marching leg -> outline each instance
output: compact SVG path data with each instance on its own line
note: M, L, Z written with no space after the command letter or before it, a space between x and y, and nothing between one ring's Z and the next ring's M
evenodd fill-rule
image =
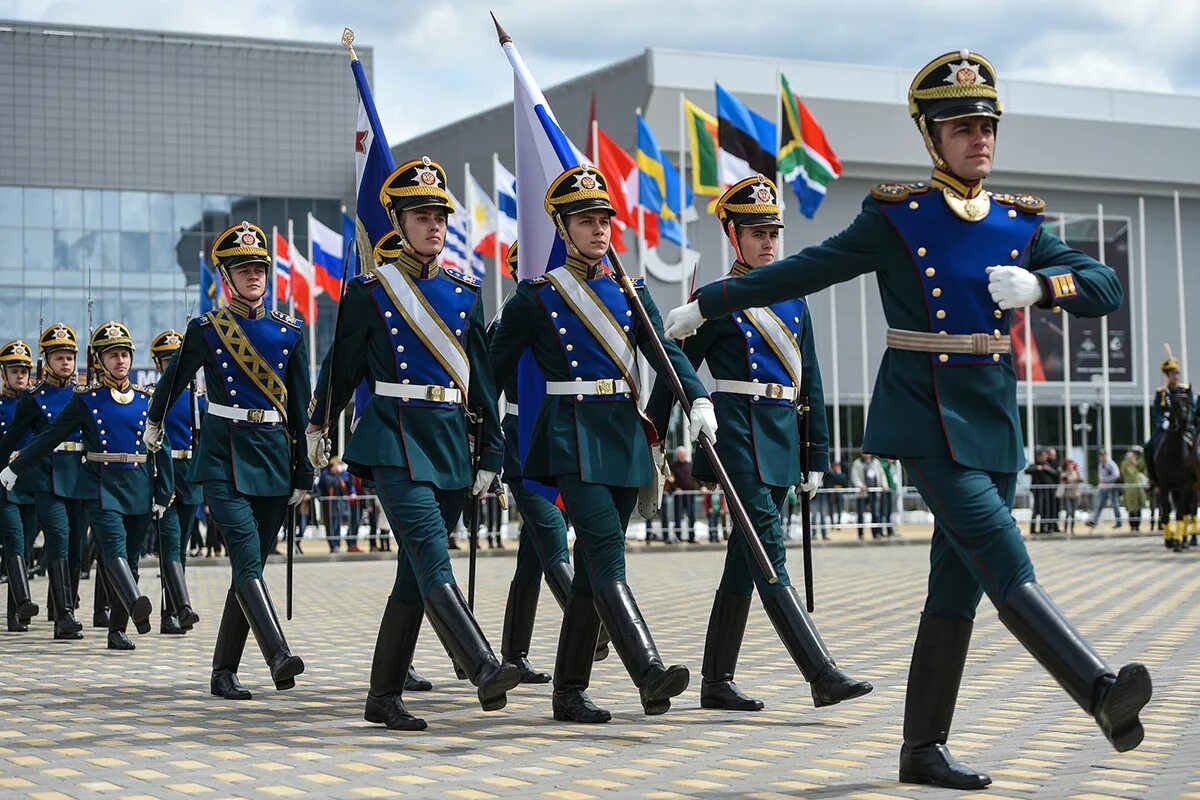
M553 677L554 687L552 698L553 718L558 721L589 723L603 723L611 720L611 713L595 705L587 694L600 625L600 621L590 589L585 582L577 585L569 595L565 605Z
M743 693L734 682L734 673L741 647L751 603L750 596L735 596L718 590L715 597L709 621L702 669L701 706L708 709L754 711L764 709L764 703Z
M210 695L233 700L252 700L252 694L240 684L237 674L249 630L249 626L237 600L234 592L231 588L227 594L217 634L214 650L210 683Z
M288 646L265 584L259 577L245 582L234 593L259 646L261 652L269 668L277 690L286 690L295 687L295 677L304 672L304 664L301 658L292 654Z
M93 615L92 627L107 629L109 618L109 595L107 581L102 560L100 559L98 550L96 550L96 568L93 588L94 592Z
M485 636L467 606L466 601L457 585L447 583L436 587L425 595L425 606L431 622L457 662L464 668L470 680L477 688L477 695L484 712L503 709L507 701L506 692L520 684L519 670L513 665L501 662L494 654Z
M402 698L424 612L423 604L402 603L390 596L380 626L373 658L370 680L370 689L366 702L364 717L368 722L385 724L389 729L417 731L427 729L425 720L413 716L404 705Z
M48 564L48 581L54 607L54 639L82 639L82 625L75 620L70 599L70 588L67 561L55 559Z
M658 651L647 625L628 585L622 582L614 582L596 591L595 602L597 613L612 637L612 642L628 673L639 690L644 711L648 715L658 715L670 710L670 699L685 691L691 678L687 667L680 665L665 666Z
M521 683L542 684L550 682L552 675L534 670L528 659L540 590L540 574L538 582L529 584L525 583L511 582L506 607L503 630L501 651L504 661L517 667Z

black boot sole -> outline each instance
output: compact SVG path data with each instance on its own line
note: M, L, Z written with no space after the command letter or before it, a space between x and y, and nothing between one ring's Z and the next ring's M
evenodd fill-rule
M506 693L520 685L520 672L516 667L510 664L504 663L496 671L489 681L477 689L478 698L483 711L495 711L503 709L506 705L507 701Z
M1139 712L1149 701L1152 695L1152 684L1150 675L1145 666L1136 663L1123 666L1114 683L1108 690L1095 716L1102 730L1118 753L1134 749L1144 740L1144 729L1138 717Z
M186 613L178 613L179 627L184 631L190 631L200 620L200 616L189 608L185 608Z
M305 668L303 661L299 656L290 655L276 668L272 669L272 676L276 689L281 691L295 688L295 677L303 673Z
M986 776L974 782L962 782L940 781L926 774L908 771L899 771L899 782L909 784L928 785L957 790L973 790L986 788L992 783L991 778Z
M640 693L645 715L651 716L665 714L670 708L670 699L683 693L687 688L690 682L690 673L686 667L672 667L657 677L656 682L651 686L643 687Z
M17 607L16 614L20 619L28 621L37 616L40 612L39 606L30 601L23 603Z
M152 627L150 620L152 609L152 605L150 599L144 595L138 597L130 611L130 619L135 624L137 632L142 635L149 633Z

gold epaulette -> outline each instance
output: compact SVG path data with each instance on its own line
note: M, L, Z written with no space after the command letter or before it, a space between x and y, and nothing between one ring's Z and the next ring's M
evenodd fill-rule
M75 393L82 394L99 388L103 385L99 382L93 382L89 384L75 384L74 389Z
M1043 212L1046 207L1045 201L1039 197L1029 194L989 193L994 201L1004 204L1015 206L1018 210L1028 214L1038 214Z
M295 318L276 310L270 312L273 319L284 323L298 330L302 327L302 323L299 319Z
M154 385L145 386L133 384L131 384L131 388L148 396L153 396L155 388Z
M457 281L473 288L478 288L481 284L481 280L449 268L442 267L442 271L449 277Z
M198 326L206 326L212 324L211 316L213 312L208 312L196 318L195 321Z
M534 286L538 286L549 283L549 277L544 273L530 278L524 279L520 282Z
M369 271L356 276L356 280L361 284L368 284L378 280L378 276L372 271Z
M927 184L921 182L904 184L887 182L875 184L871 190L872 197L881 202L900 202L915 194L925 194L931 189Z

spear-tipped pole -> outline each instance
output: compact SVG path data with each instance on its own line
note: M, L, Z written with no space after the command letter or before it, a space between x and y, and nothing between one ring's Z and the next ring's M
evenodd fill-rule
M502 46L513 41L511 37L500 24L495 16L494 12L489 12L495 26L499 41Z
M341 39L342 45L347 49L352 61L359 61L358 57L353 47L353 43L355 38L355 34L353 30L347 27L343 31Z

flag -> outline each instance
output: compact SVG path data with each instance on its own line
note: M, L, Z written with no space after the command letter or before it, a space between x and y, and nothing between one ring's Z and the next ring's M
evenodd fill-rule
M686 190L686 198L681 201L680 192L680 180L678 170L664 157L651 129L642 116L637 115L638 137L637 154L639 206L658 215L658 234L677 244L682 244L682 228L680 222L683 209L692 202L692 191Z
M466 190L466 206L463 213L470 219L471 240L469 244L472 252L480 258L495 258L497 253L497 228L499 212L491 197L474 176L470 175ZM506 253L501 253L502 260Z
M279 234L278 230L273 230L273 266L275 297L286 302L291 296L291 262L287 255L286 240ZM284 250L280 250L280 242L284 243Z
M757 173L774 179L777 171L776 152L778 137L775 123L751 110L717 83L716 87L718 127L718 165L722 186L729 186Z
M595 150L598 161L597 165L608 180L608 193L617 214L613 219L615 229L612 239L614 248L618 253L626 251L623 234L626 229L637 227L638 199L638 168L636 160L622 149L597 125L596 129L597 141ZM654 235L657 240L657 220L652 217L648 221L654 221Z
M466 275L480 278L483 274L483 262L481 257L475 254L470 246L466 207L448 190L455 213L447 215L447 229L445 242L440 258L440 263L444 266Z
M791 185L800 202L801 214L812 219L825 196L828 186L842 174L843 169L840 161L827 141L823 130L797 95L792 92L786 78L781 74L780 96L782 128L778 164L778 169L786 183Z
M356 228L357 250L364 263L374 267L373 247L385 236L393 232L391 223L379 199L379 194L384 182L396 166L381 125L365 73L359 60L355 57L351 64L360 99L355 134L356 202Z
M517 200L516 177L504 167L498 159L494 157L493 161L494 183L496 192L497 222L497 235L503 248L506 252L508 245L517 240L518 231L517 218Z
M203 250L200 250L199 255L200 289L199 310L201 315L219 308L223 305L222 299L223 293L219 274L210 266Z
M342 234L326 226L309 213L308 218L308 233L311 246L315 281L318 293L325 293L336 303L340 301L341 284L344 266L343 257L344 243Z
M313 293L313 270L306 258L302 257L293 244L277 230L274 235L274 265L277 272L285 270L290 273L290 296L293 300L295 313L311 324L315 323L316 315L315 295Z
M342 235L343 249L342 258L347 282L360 273L360 265L357 258L356 237L356 219L343 211L342 216Z
M717 119L684 97L684 107L691 160L693 193L701 195L718 196L723 193L717 165L718 137L719 124Z

